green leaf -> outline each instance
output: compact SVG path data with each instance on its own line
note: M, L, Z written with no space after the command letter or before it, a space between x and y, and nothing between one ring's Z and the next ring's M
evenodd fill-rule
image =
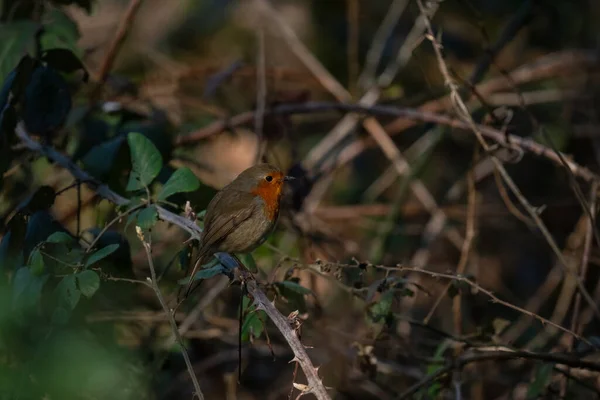
M158 220L158 213L155 206L152 205L147 207L140 211L137 215L137 226L144 230L149 230L155 225Z
M257 273L258 271L257 265L252 254L248 253L245 254L242 254L238 257L242 259L241 260L244 266L254 273Z
M63 307L57 307L54 311L52 317L52 322L57 325L63 325L67 323L70 316L71 312Z
M83 51L77 44L80 37L80 33L77 24L65 13L59 9L53 7L44 17L44 32L41 38L42 49L46 50L56 48L62 48L71 50L76 55L80 57L83 56Z
M115 160L124 142L124 137L120 136L96 146L86 153L82 160L84 169L97 179L104 179L111 171Z
M170 196L177 193L187 192L191 192L196 190L200 187L200 183L198 179L190 169L185 167L176 170L171 176L165 184L158 196L158 200L166 200Z
M160 171L163 164L162 157L152 142L140 133L129 133L127 137L131 153L132 169L126 190L131 191L139 190L149 186Z
M26 267L21 267L15 274L12 283L12 303L13 309L26 308L33 307L39 303L43 286L46 282L49 276L36 276L32 274L30 268Z
M219 264L212 267L202 269L195 273L193 280L194 281L205 279L208 279L217 275L224 272L225 268ZM183 285L187 285L190 281L190 277L186 277L186 278L179 280L179 284Z
M140 209L137 210L132 212L128 215L125 227L124 226L124 231L126 231L131 223L132 223L136 220L138 215L142 210L138 210Z
M98 274L94 271L90 270L86 270L81 272L76 275L77 281L78 281L79 289L83 295L89 298L93 296L100 286L100 278Z
M47 244L48 243L72 243L74 242L74 238L68 234L64 232L56 232L52 234L46 239Z
M299 294L306 295L314 293L309 289L302 286L295 282L291 281L282 281L276 283L276 286L292 291Z
M536 370L535 377L528 389L526 399L535 399L542 398L544 394L545 394L551 379L554 366L554 364L542 363Z
M89 76L87 70L79 59L71 50L62 48L52 48L44 52L42 56L42 61L45 62L55 69L65 73L72 73L78 70L83 70L83 81L86 82Z
M391 289L382 294L378 302L371 306L369 314L373 322L377 323L384 319L389 315L393 301L394 297L394 293Z
M32 21L27 21L23 20L2 24L0 31L0 82L4 82L9 73L15 68L21 59L25 52L33 50L34 42L34 35L37 29L37 24Z
M112 244L107 246L100 249L91 255L87 260L85 264L85 268L87 268L92 265L100 261L114 252L119 248L119 244Z
M68 85L64 78L55 70L49 66L38 66L33 73L25 91L25 101L23 114L23 118L25 125L29 132L41 135L47 135L62 126L68 115L72 105L70 90Z
M81 296L81 291L77 287L76 279L75 275L68 275L61 280L56 289L57 295L58 293L60 303L68 306L71 310L75 308L79 301Z
M438 362L428 365L427 370L427 375L433 375L440 369L444 367L439 362L444 361L444 353L450 346L452 342L450 341L442 341L438 346L434 354L433 360ZM427 388L422 389L419 393L419 398L423 398L425 390L427 395L424 397L427 399L433 399L438 398L438 395L442 388L441 383L435 382Z
M244 295L244 304L243 308L248 312L245 317L242 326L242 342L248 342L252 338L257 338L261 335L264 330L264 326L262 321L265 321L266 315L264 311L260 310L255 310L253 306L251 313L247 310L249 301L247 297Z
M30 257L29 264L32 274L37 275L41 275L44 271L44 260L42 255L39 250L37 248L31 253Z
M40 248L46 266L50 268L53 273L67 273L71 272L73 268L80 265L85 255L84 249L75 246L75 243L68 244L68 243L45 242Z

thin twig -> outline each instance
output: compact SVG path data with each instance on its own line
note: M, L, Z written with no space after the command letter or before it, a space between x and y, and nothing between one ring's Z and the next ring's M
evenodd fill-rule
M385 271L391 271L424 274L436 279L448 279L464 283L473 288L475 292L480 292L489 297L491 301L521 313L539 321L544 325L550 325L561 331L573 336L577 339L593 347L591 342L574 332L537 314L508 302L501 299L491 291L483 287L465 276L458 275L433 271L418 267L399 265L395 266L375 265L368 266ZM298 263L298 266L318 271L329 268L359 268L359 265L336 263L312 264L302 265L300 260L292 260Z
M198 396L199 400L203 400L204 397L190 360L182 338L180 334L175 320L171 311L165 301L157 282L157 278L151 253L151 242L145 240L143 232L141 228L136 226L137 236L142 243L146 253L151 274L147 279L155 293L164 311L168 318L175 339L180 347L181 353L185 361L189 373L195 389L195 395Z
M117 31L103 60L97 78L98 83L94 88L90 98L95 100L107 79L113 64L124 41L133 21L142 2L142 0L131 0L117 29Z
M456 85L450 76L448 69L441 52L441 45L435 38L431 24L428 18L426 18L428 37L432 44L434 49L440 70L447 85L450 89L455 110L459 116L469 127L485 151L489 154L496 168L509 188L518 199L533 219L558 259L560 260L565 273L570 274L575 281L579 290L594 311L597 317L600 318L600 311L589 293L577 275L570 270L568 265L556 243L540 216L537 210L532 206L528 202L507 172L502 164L497 157L490 153L490 148L484 138L482 133L474 122L466 106L460 96ZM422 0L416 0L422 15L426 15L427 11L423 5ZM561 165L564 161L559 158Z
M460 258L456 272L459 275L463 275L465 271L469 257L471 253L476 233L476 200L477 194L475 186L474 168L471 168L467 177L468 185L468 197L467 216L465 238L464 244L461 253ZM460 292L453 298L453 310L455 335L459 336L462 335L462 321L461 304L462 296ZM474 153L473 162L473 166L475 166L478 152L476 147Z
M282 105L265 110L265 114L271 115L309 114L335 111L361 113L376 116L393 116L409 120L434 123L440 125L445 125L457 129L470 130L470 124L462 120L439 114L411 108L378 105L367 107L357 104L352 104L321 102L309 102L301 104L292 104ZM547 159L558 165L563 165L560 159L553 150L531 139L505 133L485 125L474 125L483 136L496 142L500 145L519 149ZM248 111L230 119L228 123L224 121L217 121L200 130L177 139L179 144L195 142L196 135L203 138L222 131L227 126L234 127L251 123L254 117L254 112ZM598 176L587 168L578 164L566 155L562 154L565 160L573 174L589 182L595 180L599 180Z
M364 89L372 86L375 80L376 71L382 56L386 43L388 40L409 2L408 0L394 0L387 11L382 22L378 28L374 36L370 47L367 53L365 61L365 66L359 78L359 85Z
M266 148L266 142L263 134L264 118L264 111L266 107L267 86L266 83L266 69L265 40L264 29L260 27L257 33L258 46L257 57L257 68L256 72L257 92L256 97L257 111L255 114L255 121L254 125L257 138L257 151L255 163L259 163L263 156Z
M439 379L453 370L463 368L465 365L476 362L493 361L505 361L517 359L523 359L539 361L595 371L600 371L600 364L593 362L584 360L577 354L549 353L537 353L525 351L499 351L479 352L477 351L472 354L467 354L456 359L449 365L440 369L413 385L400 395L397 399L406 399L410 398L421 389L426 387Z
M587 275L590 251L592 247L593 229L592 222L595 218L596 212L596 203L598 186L598 182L593 182L591 186L589 202L590 206L590 215L592 215L592 219L586 219L586 229L579 272L582 282ZM581 304L581 294L578 292L575 297L571 326L571 330L580 334L582 334L582 329L579 319ZM564 396L566 392L568 379L565 375L565 379L561 383L561 394ZM567 350L571 351L573 347L574 343L572 336L567 336ZM567 368L567 373L570 371Z

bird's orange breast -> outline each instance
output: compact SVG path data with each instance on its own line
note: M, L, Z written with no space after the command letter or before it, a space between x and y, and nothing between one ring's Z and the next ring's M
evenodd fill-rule
M272 221L276 220L278 215L283 183L282 180L283 176L281 173L275 174L272 182L262 181L251 193L262 198L265 204L265 215ZM282 175L280 176L275 176L276 175Z

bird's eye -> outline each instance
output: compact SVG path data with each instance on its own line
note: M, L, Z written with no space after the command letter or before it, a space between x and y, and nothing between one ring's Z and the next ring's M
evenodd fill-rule
M267 182L271 182L273 179L273 177L269 175L270 176L266 176L266 178L265 178Z

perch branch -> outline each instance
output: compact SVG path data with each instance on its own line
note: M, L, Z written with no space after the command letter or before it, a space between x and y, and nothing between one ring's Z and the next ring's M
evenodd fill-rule
M295 356L294 361L299 363L308 381L308 388L305 393L313 393L318 400L324 400L331 399L326 389L318 375L318 369L313 366L305 349L295 332L291 327L288 321L275 307L263 292L258 287L255 281L248 279L247 284L248 293L253 297L258 309L265 311L289 344Z

